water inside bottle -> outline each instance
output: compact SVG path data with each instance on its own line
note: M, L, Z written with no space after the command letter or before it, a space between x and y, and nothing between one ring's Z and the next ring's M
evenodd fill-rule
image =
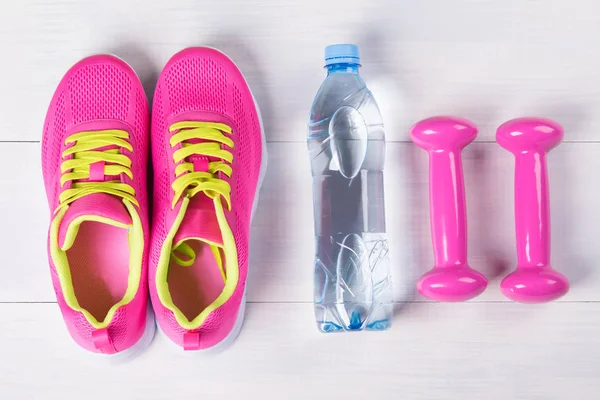
M384 330L390 328L392 312L392 298L388 246L385 230L385 218L383 194L383 168L385 153L385 145L383 125L377 106L371 94L357 74L344 74L348 76L337 76L328 84L328 78L317 95L311 114L308 143L313 175L313 188L315 219L315 254L314 295L315 315L319 329L325 332L364 330Z

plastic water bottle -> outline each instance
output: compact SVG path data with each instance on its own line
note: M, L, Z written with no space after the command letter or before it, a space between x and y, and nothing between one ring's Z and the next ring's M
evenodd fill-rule
M359 74L360 60L357 45L339 44L325 48L326 78L313 101L308 129L308 144L313 180L314 217L315 227L314 299L315 315L318 327L323 332L370 330L385 330L391 326L392 310L392 293L385 222L383 172L385 149L385 138L382 118L375 100Z

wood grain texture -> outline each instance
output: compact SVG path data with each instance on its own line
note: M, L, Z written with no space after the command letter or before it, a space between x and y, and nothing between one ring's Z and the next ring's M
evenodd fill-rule
M59 311L55 304L38 304L0 305L0 319L5 321L0 349L4 362L0 363L0 394L3 399L19 400L41 398L49 400L75 399L104 400L108 389L110 398L134 400L175 399L179 400L236 398L259 399L418 399L513 400L594 398L600 372L600 325L598 319L589 317L600 312L598 303L561 303L526 307L511 303L418 304L395 309L397 316L393 330L381 333L336 334L326 335L318 333L313 324L312 306L308 304L264 304L250 303L245 324L237 342L227 351L214 356L180 353L161 333L156 336L148 351L127 364L115 365L103 359L86 354L71 341L62 323Z
M305 0L300 2L256 0L169 0L19 0L0 4L0 110L0 271L0 399L183 399L356 399L367 398L398 399L551 400L596 398L600 385L600 275L598 271L600 213L595 173L600 170L600 57L595 50L600 32L600 3L594 0L406 0ZM79 350L67 333L54 298L47 266L46 236L49 214L42 182L39 148L45 112L55 87L68 68L80 58L97 53L114 53L134 66L151 100L158 74L171 55L186 46L213 46L224 51L241 67L261 108L269 143L270 165L253 225L247 319L239 339L230 350L215 356L181 354L159 333L146 353L126 365L115 365ZM323 46L337 42L357 42L362 50L363 75L382 109L388 141L385 177L386 210L396 306L393 330L378 334L322 335L315 330L312 309L313 228L311 178L305 141L307 117L312 100L323 79ZM483 295L465 304L433 304L414 293L415 280L433 265L429 228L427 155L408 141L408 129L415 121L436 114L456 114L472 119L480 128L479 140L463 151L468 215L470 264L487 275L491 284ZM558 302L533 307L510 303L499 293L499 280L514 268L513 157L494 143L496 126L508 119L533 114L555 119L565 126L565 142L549 154L553 266L571 279L572 291Z
M600 16L596 0L579 0L576 5L566 0L530 1L433 0L427 1L372 0L279 2L230 0L214 1L173 0L164 2L133 0L63 0L59 1L21 0L6 5L0 14L0 50L9 57L0 66L0 116L5 123L1 140L39 140L44 114L56 85L69 66L84 56L104 52L115 53L135 67L151 98L158 73L171 55L189 45L208 45L222 49L236 61L246 76L263 110L269 139L279 141L303 141L310 104L323 78L323 46L340 41L359 43L363 54L363 73L381 106L388 129L388 140L408 140L408 127L419 119L436 114L458 114L474 120L482 130L478 140L493 140L495 128L506 119L528 114L538 114L558 120L566 127L568 141L587 141L596 139L600 116L593 111L600 106L600 58L594 50L600 31Z

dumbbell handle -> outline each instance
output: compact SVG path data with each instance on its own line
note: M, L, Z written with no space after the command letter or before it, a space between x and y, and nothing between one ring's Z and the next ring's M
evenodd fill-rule
M548 186L548 178L545 151L523 151L515 155L515 215L518 267L547 267L550 262L550 214Z
M467 263L467 238L465 196L461 157L461 148L442 149L429 151L430 161L429 167L430 203L431 226L434 256L434 267L444 267L462 265Z

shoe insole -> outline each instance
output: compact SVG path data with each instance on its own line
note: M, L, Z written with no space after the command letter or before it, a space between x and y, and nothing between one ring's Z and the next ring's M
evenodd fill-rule
M73 245L66 253L71 273L74 290L80 306L92 314L99 322L103 321L112 306L122 300L125 295L128 285L130 255L127 230L93 221L86 221L81 223L77 236Z
M189 240L187 242L196 254L195 262L190 266L181 266L171 259L167 279L170 293L174 304L186 317L190 321L196 317L208 306L213 303L222 292L225 284L218 264L213 254L209 245L198 240Z

